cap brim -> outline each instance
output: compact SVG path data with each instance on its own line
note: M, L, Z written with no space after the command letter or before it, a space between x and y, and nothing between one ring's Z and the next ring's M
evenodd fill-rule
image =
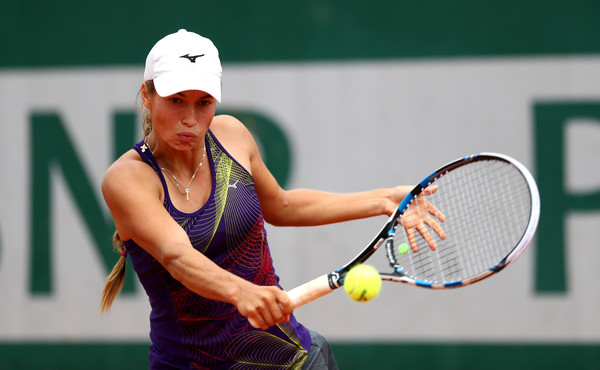
M159 96L164 97L172 95L183 91L194 90L204 91L212 96L220 103L221 101L221 81L220 77L212 74L184 73L168 72L154 78L154 86Z

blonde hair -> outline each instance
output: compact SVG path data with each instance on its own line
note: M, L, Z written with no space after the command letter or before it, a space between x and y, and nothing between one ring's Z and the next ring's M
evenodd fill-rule
M126 257L127 253L124 245L117 231L113 235L113 245L116 251L120 252L120 257L119 259L106 279L105 286L103 291L100 305L101 313L109 310L113 302L122 289L125 281L126 263Z
M148 136L152 133L153 127L152 117L150 110L145 107L142 102L141 107L141 119L142 127L144 135L144 138L148 138ZM149 80L145 82L146 89L149 95L155 95L156 91L153 80ZM141 93L141 88L138 95L138 97Z
M127 253L124 245L117 231L113 235L113 245L116 251L120 253L121 256L106 279L100 305L101 313L109 310L117 296L121 291L124 284L126 268L126 257ZM153 130L153 123L151 113L142 102L141 107L141 123L145 140L147 140ZM154 95L156 92L152 79L145 82L146 89L149 95ZM138 99L140 99L141 91L141 87L138 93Z

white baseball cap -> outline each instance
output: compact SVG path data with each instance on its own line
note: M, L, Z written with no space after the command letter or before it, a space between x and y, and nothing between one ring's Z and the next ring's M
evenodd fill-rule
M210 94L220 103L221 99L221 83L222 69L218 52L212 41L195 33L182 29L177 32L166 36L157 42L147 56L144 75L144 81L153 80L157 93L162 97L169 96L185 90L200 90Z

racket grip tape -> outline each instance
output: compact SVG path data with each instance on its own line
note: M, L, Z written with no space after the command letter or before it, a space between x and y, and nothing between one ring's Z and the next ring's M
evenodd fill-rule
M305 304L313 301L333 291L329 283L328 274L324 274L287 292L293 303L294 308L297 308Z

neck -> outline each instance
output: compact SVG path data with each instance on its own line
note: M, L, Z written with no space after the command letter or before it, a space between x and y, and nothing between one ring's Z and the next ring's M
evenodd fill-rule
M189 200L190 192L190 187L197 174L199 170L202 166L204 162L206 155L206 150L203 146L203 154L201 159L199 163L192 174L184 189L182 189L182 185L176 175L172 171L165 167L161 167L161 170L165 172L170 175L179 191L185 194L187 200Z
M206 150L205 141L202 139L202 145L199 145L192 149L184 151L175 149L166 143L150 138L147 141L148 146L152 151L154 157L161 167L164 167L176 175L178 175L182 178L189 178L203 160L206 155Z

